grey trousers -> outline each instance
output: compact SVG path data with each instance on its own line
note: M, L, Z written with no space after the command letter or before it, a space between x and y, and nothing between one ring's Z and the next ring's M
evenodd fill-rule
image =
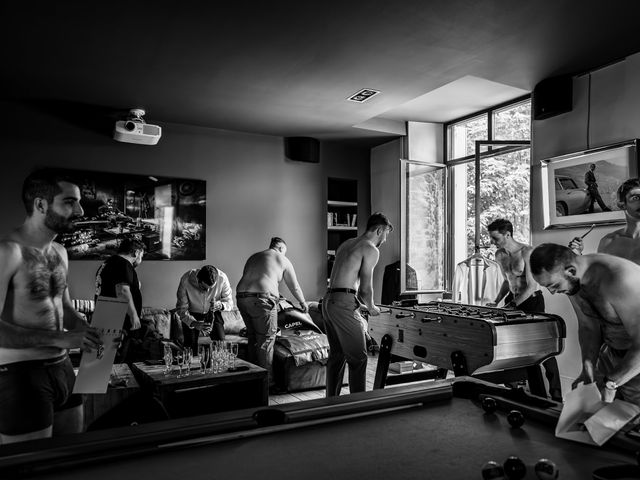
M359 312L359 304L354 294L337 292L327 294L322 301L322 313L330 349L327 366L326 397L338 396L342 387L345 365L349 365L349 383L350 393L365 391L366 387L367 352L365 335L366 327L366 322Z

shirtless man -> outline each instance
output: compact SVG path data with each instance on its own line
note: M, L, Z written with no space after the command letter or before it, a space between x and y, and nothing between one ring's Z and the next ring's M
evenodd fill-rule
M279 284L283 279L292 294L299 303L301 310L305 313L309 310L302 291L299 285L293 265L286 256L287 246L284 240L278 237L273 237L268 249L254 254L246 261L242 277L236 288L236 294L237 304L247 329L249 360L268 370L270 389L275 389L272 367L274 347L277 330L277 308L279 300Z
M640 178L630 178L624 182L618 189L617 194L618 206L625 212L626 225L622 228L614 231L606 235L601 239L597 248L597 253L605 253L628 259L640 265ZM576 237L570 242L569 247L577 253L582 253L583 249L583 243L581 237Z
M529 313L538 312L544 312L545 308L544 297L530 271L529 260L533 247L513 240L513 226L511 222L505 219L498 219L487 226L492 243L498 248L495 257L505 277L505 281L495 300L496 306L504 297L504 308L515 308ZM549 394L556 401L562 401L560 377L556 357L551 357L543 362L547 379L549 383Z
M544 311L544 301L540 291L528 268L528 260L533 247L513 240L513 227L511 222L505 219L497 219L487 226L492 244L497 247L495 258L502 271L505 281L495 300L496 305L504 299L504 307L518 308L524 311ZM537 306L540 310L534 310Z
M636 313L640 310L640 298L637 281L640 276L640 266L628 260L606 254L577 255L567 247L555 244L544 244L535 248L531 255L531 268L535 279L552 293L563 293L568 295L578 319L579 342L581 347L583 368L574 385L580 382L591 383L595 381L602 392L604 401L610 402L617 397L640 406L640 322Z
M345 362L349 367L349 385L350 393L365 391L367 360L366 335L367 325L359 310L361 299L371 316L380 315L380 310L375 306L372 282L374 268L379 260L379 248L386 240L388 234L394 227L383 213L374 213L368 220L365 233L356 238L348 239L339 246L331 273L330 285L322 302L322 313L330 348L327 366L326 397L339 396L344 375Z
M69 232L74 229L74 220L83 215L79 188L59 172L52 170L41 170L31 173L24 182L22 197L28 215L22 225L0 241L0 302L2 306L0 320L0 443L10 443L81 431L83 422L82 397L71 393L75 379L73 368L67 354L67 349L80 347L83 351L90 351L101 346L101 338L72 307L67 286L68 258L65 248L53 241L58 233Z

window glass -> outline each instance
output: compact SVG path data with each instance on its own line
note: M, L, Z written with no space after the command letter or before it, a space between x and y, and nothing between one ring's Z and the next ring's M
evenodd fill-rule
M485 113L484 115L463 121L449 127L450 150L449 155L449 159L463 158L475 154L475 140L486 140L488 137L488 118Z
M406 233L404 238L406 257L406 271L405 290L440 290L444 288L445 272L445 251L444 246L446 214L445 207L445 169L412 162L403 162L404 168L403 177L405 184L405 217Z
M531 100L526 101L495 111L493 115L493 140L530 140L531 106Z

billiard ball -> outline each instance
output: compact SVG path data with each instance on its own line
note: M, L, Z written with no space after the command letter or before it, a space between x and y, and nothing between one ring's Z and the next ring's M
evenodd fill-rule
M538 479L543 480L554 480L558 478L559 474L558 468L554 462L550 460L544 458L538 460L533 468Z
M495 412L497 408L497 403L495 399L491 397L484 397L481 403L483 408L485 412L490 414Z
M507 416L507 419L512 428L517 428L521 427L524 423L524 417L522 413L518 410L513 409L509 412Z
M485 480L505 480L505 475L503 466L494 461L489 461L483 466L482 471L482 478Z
M509 456L505 461L503 465L504 472L508 479L515 480L519 480L525 477L526 473L526 466L520 458L516 456Z

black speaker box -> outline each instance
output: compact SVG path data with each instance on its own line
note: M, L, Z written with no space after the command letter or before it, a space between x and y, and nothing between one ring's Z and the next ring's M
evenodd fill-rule
M291 160L295 161L311 163L319 163L319 157L320 143L317 139L309 137L285 137L285 156Z
M533 120L541 120L555 116L572 110L573 90L573 78L570 76L559 76L550 78L543 80L536 85L533 92Z

